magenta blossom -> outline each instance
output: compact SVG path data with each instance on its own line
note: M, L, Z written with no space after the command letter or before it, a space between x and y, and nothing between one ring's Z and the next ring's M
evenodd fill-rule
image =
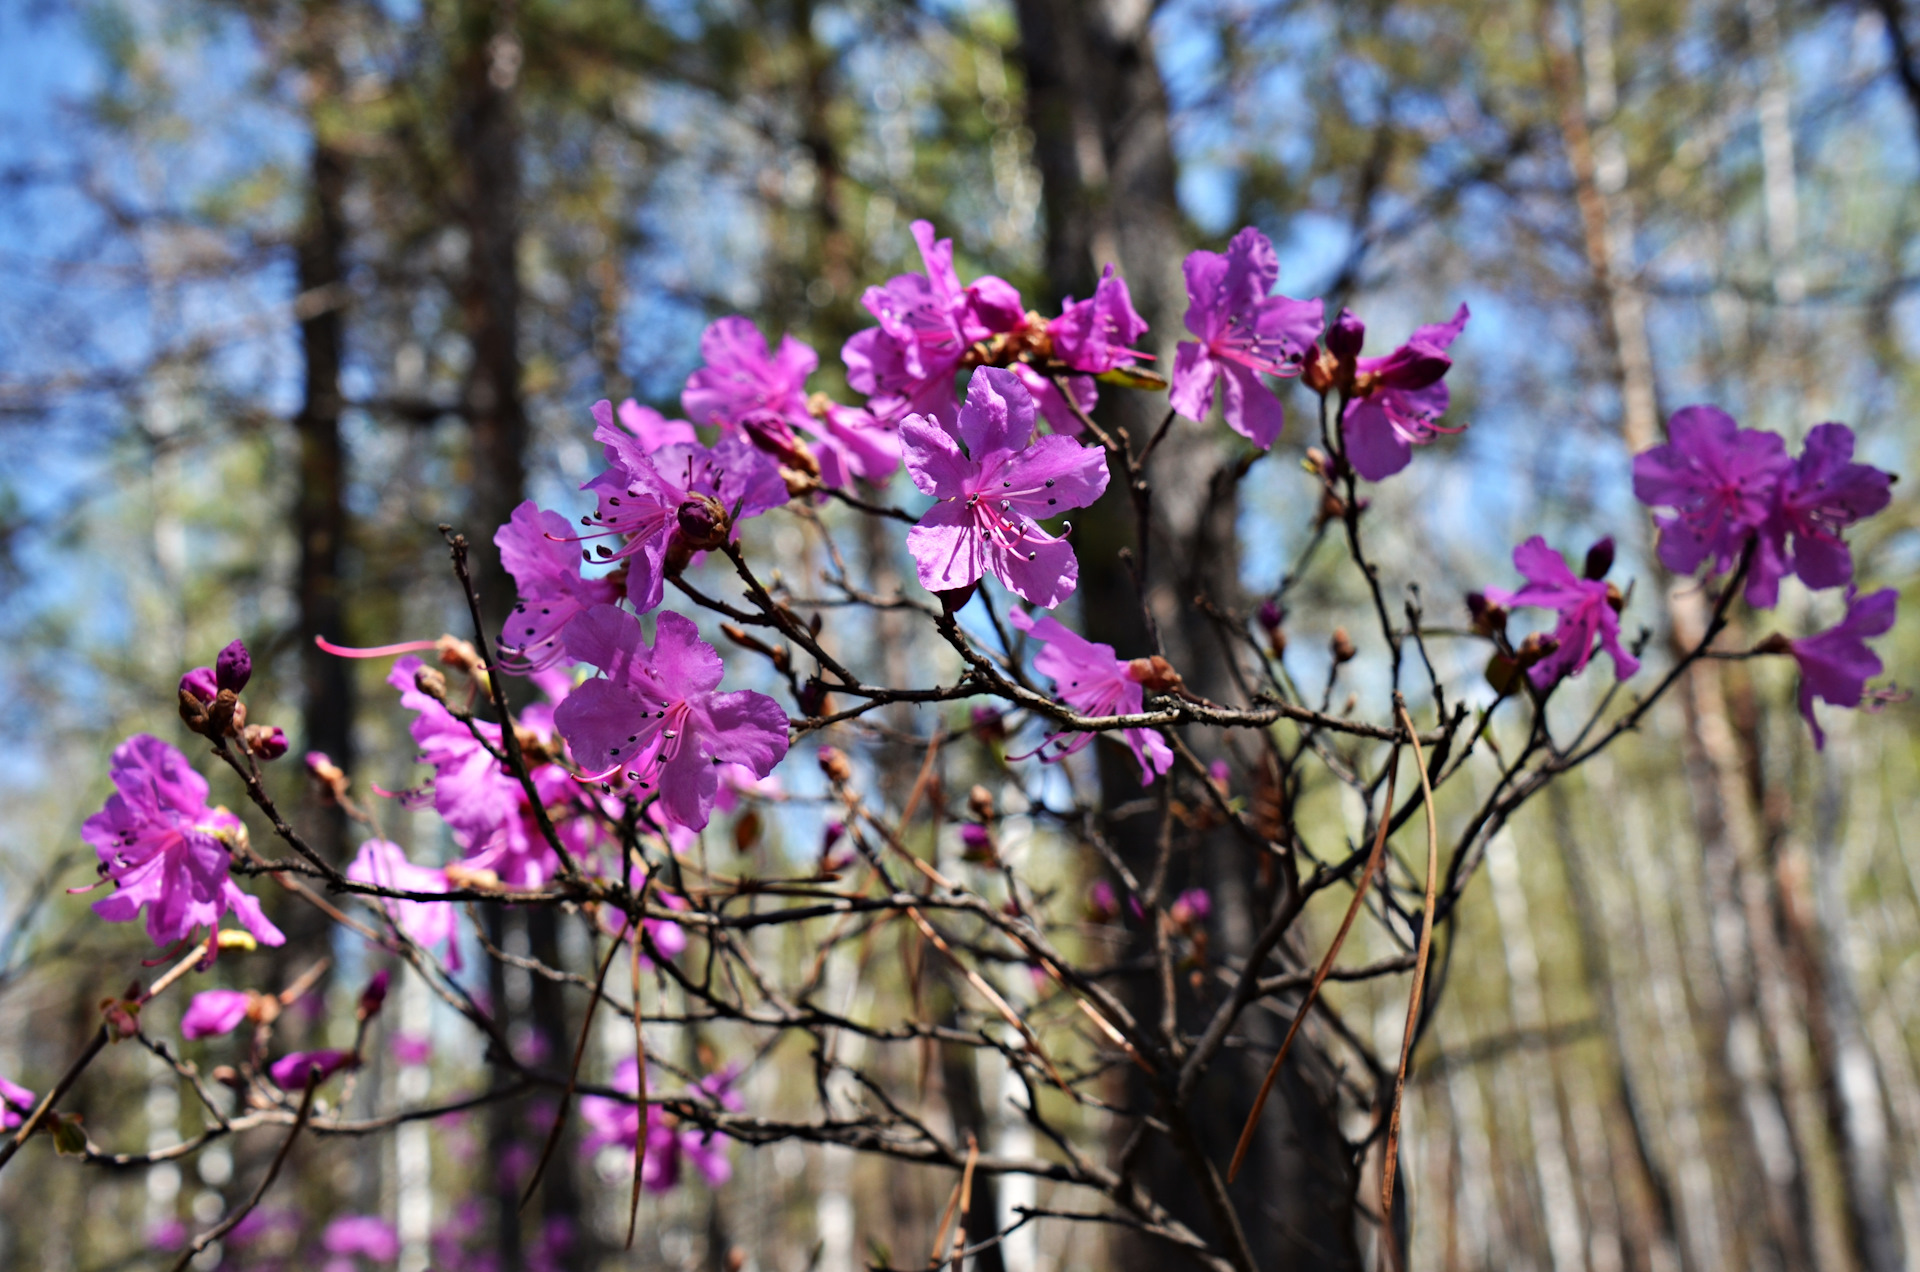
M249 991L214 989L197 993L182 1016L180 1028L183 1039L194 1040L231 1033L246 1018L254 996Z
M1800 670L1799 706L1814 735L1817 749L1824 749L1825 736L1813 711L1815 698L1837 707L1858 708L1866 697L1865 682L1883 671L1882 661L1865 643L1867 638L1883 635L1893 627L1898 595L1893 589L1884 589L1861 598L1849 591L1847 609L1842 621L1824 632L1789 642L1790 651Z
M1184 323L1199 342L1183 341L1177 347L1170 396L1171 406L1190 419L1203 420L1213 405L1216 388L1223 388L1223 410L1227 425L1265 450L1280 434L1285 419L1280 401L1259 378L1261 374L1289 377L1298 375L1323 326L1323 304L1320 300L1301 301L1271 294L1279 273L1279 261L1268 237L1249 226L1235 235L1225 255L1202 250L1189 254L1184 265L1189 301Z
M1091 504L1105 491L1108 475L1105 453L1058 435L1032 439L1036 404L1012 372L982 367L974 373L958 423L959 444L935 419L912 416L900 428L906 464L916 487L939 500L906 536L922 585L935 592L967 588L988 572L1033 605L1051 609L1077 586L1078 563L1070 544L1041 530L1037 520Z
M400 845L374 838L362 844L346 875L350 881L393 891L431 894L449 891L449 883L445 871L411 864ZM457 911L453 903L388 898L378 902L403 932L419 945L430 948L445 942L449 967L457 971L460 967Z
M1853 462L1854 438L1852 431L1840 423L1824 423L1810 431L1802 453L1780 479L1770 516L1761 528L1746 594L1750 603L1766 609L1777 602L1778 582L1786 573L1794 573L1810 588L1823 589L1850 583L1853 573L1851 555L1840 534L1846 527L1885 508L1890 501L1891 475L1871 466Z
M883 286L867 288L862 304L879 320L879 326L861 331L847 341L842 352L851 387L869 397L868 408L881 422L894 423L915 412L951 425L956 409L954 381L967 349L977 341L1024 327L1026 318L1018 291L998 277L982 276L963 289L954 268L952 240L935 240L932 224L918 220L911 226L926 272L896 276Z
M614 607L601 606L581 618L568 632L568 654L599 669L603 674L580 685L555 712L556 724L583 768L601 776L625 769L643 789L657 787L662 810L671 821L695 830L707 825L718 790L717 766L730 761L747 766L757 777L767 777L788 749L787 718L774 699L753 691L715 692L725 672L721 658L688 618L670 611L659 613L653 647L647 647L638 618Z
M538 887L555 873L559 861L531 818L523 786L443 704L421 691L414 683L420 660L409 656L396 661L387 682L402 693L402 706L417 713L409 731L420 748L418 758L434 768L431 801L467 854L463 864L469 868L491 870L509 886ZM574 782L561 765L549 764L534 768L531 775L545 803L560 803L576 790ZM480 721L475 726L487 743L499 746L499 725ZM521 721L531 727L538 725L538 708L530 708ZM444 876L440 886L416 890L444 891Z
M179 686L180 691L188 694L204 704L213 704L219 689L214 669L210 667L197 667L182 676Z
M148 933L156 945L169 945L187 938L197 929L215 927L223 914L232 911L259 942L280 946L286 938L265 916L257 899L239 889L228 877L229 845L245 833L241 822L229 810L207 806L208 785L175 747L143 733L123 742L111 755L111 775L118 792L108 798L103 809L82 823L82 837L97 850L102 875L116 884L116 891L92 907L99 916L111 922L130 921L145 907Z
M602 443L611 468L582 486L598 496L598 511L588 518L596 537L623 536L626 541L615 550L600 549L600 559L628 561L628 597L643 612L660 604L671 549L678 545L683 552L707 548L732 536L740 522L786 503L787 487L775 465L739 431L728 430L712 448L678 442L652 451L624 430L603 422L594 435Z
M1065 376L1060 385L1037 368L1025 362L1015 362L1009 368L1032 396L1041 416L1055 433L1077 436L1085 430L1076 408L1081 413L1090 413L1098 402L1097 386L1091 376L1081 375Z
M368 1215L352 1215L338 1218L328 1224L322 1235L322 1245L329 1253L343 1256L356 1255L378 1262L391 1261L399 1256L400 1242L394 1227L379 1217Z
M1127 286L1108 263L1091 298L1076 302L1069 296L1060 315L1047 325L1055 359L1078 371L1097 375L1152 357L1130 347L1148 331L1148 324L1133 308Z
M629 398L620 403L617 413L618 422L638 439L640 446L648 453L673 444L698 444L698 435L689 421L667 419L655 410ZM597 426L611 426L616 416L610 402L604 400L595 404L592 411Z
M36 1093L0 1076L0 1130L12 1130L18 1127L37 1104Z
M1150 674L1149 660L1120 660L1111 645L1088 641L1047 615L1036 620L1016 607L1009 616L1013 625L1045 644L1033 662L1037 670L1053 679L1056 691L1075 710L1086 716L1130 715L1142 712L1144 704L1143 679ZM1151 728L1123 729L1120 735L1139 763L1142 784L1148 784L1171 767L1174 755L1163 737ZM1043 760L1054 762L1089 745L1096 734L1084 732L1050 734L1040 748ZM1051 755L1045 753L1049 743L1056 747Z
M1341 420L1346 457L1361 477L1377 482L1402 470L1410 462L1412 446L1429 442L1442 433L1455 431L1435 423L1450 403L1450 391L1442 379L1452 364L1447 351L1466 325L1470 313L1463 303L1450 322L1419 327L1408 342L1384 357L1356 359L1353 391ZM1357 352L1365 331L1359 321L1344 311L1336 325L1341 338L1336 342Z
M1729 415L1711 406L1691 406L1676 412L1669 422L1669 442L1634 456L1634 495L1645 505L1675 509L1672 516L1658 517L1660 562L1678 574L1690 574L1708 560L1714 574L1730 570L1750 539L1772 516L1779 483L1792 465L1777 434L1739 428ZM1749 579L1749 601L1753 600L1754 579Z
M283 1090L294 1091L303 1089L311 1077L314 1082L322 1082L344 1069L357 1066L358 1060L352 1052L335 1050L320 1050L309 1052L292 1052L270 1066L269 1075L272 1081Z
M1169 908L1169 916L1176 925L1186 928L1205 923L1210 916L1212 908L1210 895L1204 888L1191 888L1178 894Z
M1616 592L1602 579L1576 577L1560 553L1548 547L1542 537L1535 535L1513 551L1515 567L1529 583L1517 591L1487 589L1486 599L1501 608L1538 607L1559 611L1554 635L1558 647L1528 671L1537 689L1547 690L1565 676L1579 674L1591 659L1596 639L1613 661L1616 677L1623 680L1638 671L1639 661L1621 645ZM1588 561L1611 561L1612 540L1603 539L1589 554Z
M619 599L619 585L610 578L585 578L581 570L570 525L559 513L539 509L532 500L524 501L495 535L503 567L515 579L519 601L500 634L501 667L517 674L546 669L562 657L561 635L568 622L586 609Z
M651 1103L646 1110L646 1158L642 1168L642 1183L650 1192L668 1192L679 1182L682 1160L691 1161L712 1186L729 1180L732 1168L724 1146L727 1136L683 1125L677 1130L668 1125L668 1116ZM638 1105L602 1096L582 1096L580 1113L590 1129L582 1148L589 1153L614 1146L631 1155L641 1132L641 1115ZM730 1067L695 1082L689 1094L701 1102L715 1104L728 1111L738 1111L745 1105L731 1089L736 1075ZM630 1057L616 1066L611 1088L632 1095L639 1093L638 1064Z

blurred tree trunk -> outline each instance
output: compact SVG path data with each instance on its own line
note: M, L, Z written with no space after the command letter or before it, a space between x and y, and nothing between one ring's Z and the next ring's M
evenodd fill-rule
M484 0L461 9L451 131L458 176L459 221L466 234L466 267L457 292L471 360L465 392L473 478L465 531L478 564L477 582L490 641L515 602L515 586L502 567L492 537L525 496L529 427L524 398L521 350L522 297L518 274L522 208L520 134L515 95L524 56L514 0ZM549 1226L566 1225L579 1258L585 1239L573 1132L562 1135L541 1180L542 1217ZM564 1070L573 1046L562 987L544 977L532 976L527 1010L539 1068ZM500 1256L508 1272L527 1266L527 1238L518 1208L520 1179L503 1179L496 1198ZM518 1140L539 1144L539 1131L522 1121L527 1106L506 1102L490 1114L489 1137L494 1161ZM527 953L548 966L560 966L557 915L537 910L526 919ZM504 1033L516 1037L507 996L496 995L493 1006Z
M1046 266L1053 300L1089 294L1103 264L1111 260L1125 275L1163 371L1170 368L1184 304L1184 222L1177 204L1168 105L1149 30L1150 6L1107 0L1018 0L1029 117L1047 220ZM1219 431L1182 422L1150 464L1155 506L1148 543L1132 546L1143 572L1137 586L1121 554L1137 533L1131 501L1112 497L1075 524L1082 613L1089 638L1111 642L1123 656L1154 651L1156 642L1197 692L1220 701L1235 698L1219 636L1193 599L1200 594L1230 610L1237 600L1235 453ZM1321 1085L1325 1067L1303 1036L1268 1108L1256 1149L1230 1193L1258 1266L1357 1268L1353 1157L1338 1127L1330 1088ZM1200 1155L1223 1172L1276 1035L1252 1050L1225 1052L1197 1094L1191 1116ZM1217 834L1195 861L1196 879L1214 895L1216 947L1230 960L1243 956L1255 930L1250 863L1237 840ZM1162 1140L1143 1147L1134 1166L1151 1194L1194 1230L1227 1240L1203 1204L1194 1162L1182 1159ZM1100 403L1104 421L1143 446L1161 421L1159 400L1109 388ZM1100 780L1108 809L1138 800L1142 793L1132 761L1102 746ZM1143 814L1117 826L1118 847L1144 877L1151 873L1158 817ZM1166 1252L1122 1242L1120 1267L1153 1269ZM1134 1010L1141 1020L1161 1018L1158 986L1138 983ZM1129 477L1117 462L1111 476L1117 494ZM1257 1034L1270 1023L1257 1012L1245 1027Z

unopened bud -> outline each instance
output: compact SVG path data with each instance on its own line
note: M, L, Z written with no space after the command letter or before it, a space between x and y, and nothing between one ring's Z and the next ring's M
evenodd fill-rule
M1625 596L1617 585L1610 582L1607 585L1607 602L1616 614L1621 613L1624 609L1626 602Z
M208 719L205 731L208 735L217 738L225 736L232 732L239 703L237 693L230 689L221 689L208 710Z
M1183 685L1182 677L1165 658L1159 655L1129 660L1127 676L1145 688L1163 692L1170 692L1180 689Z
M818 762L823 773L834 783L843 784L851 780L853 774L850 762L845 754L836 747L826 746L819 749Z
M383 969L374 974L362 991L356 1009L357 1020L365 1021L379 1014L386 999L390 983L390 971Z
M221 650L216 659L215 674L218 688L239 693L244 689L250 678L252 669L250 654L242 641L236 640Z
M976 737L983 742L1003 741L1007 735L1003 713L991 706L977 705L970 708L969 714L970 726Z
M179 689L184 693L190 694L202 704L211 704L217 695L219 687L213 668L199 667L191 670L182 677L179 683Z
M325 753L313 751L305 756L306 766L320 788L324 797L332 803L344 798L350 780L343 770L331 761Z
M1326 330L1325 342L1328 352L1341 361L1351 363L1356 359L1364 343L1365 333L1365 324L1344 307L1339 316Z
M181 719L189 729L197 733L203 733L207 731L209 721L207 705L183 684L178 693L178 708Z
M270 761L283 757L290 747L284 731L278 726L264 725L250 725L245 727L242 736L248 750L261 759Z
M990 822L995 814L995 807L992 795L983 785L976 784L969 790L968 803L970 811L983 822Z
M798 704L804 714L810 717L818 717L826 714L829 698L825 684L816 676L808 679L797 696Z
M1257 621L1262 628L1270 633L1279 629L1285 620L1285 611L1272 598L1262 602L1256 613Z
M1482 592L1469 592L1465 598L1473 629L1480 636L1491 637L1504 633L1508 616L1508 610L1490 601Z
M1586 580L1599 580L1605 577L1611 568L1615 558L1615 544L1612 536L1606 536L1594 543L1589 549L1585 559L1583 574Z
M1356 649L1345 627L1337 627L1332 634L1330 645L1331 654L1336 665L1343 664L1356 656Z
M718 499L709 494L693 493L679 505L676 517L676 528L679 537L689 549L703 551L716 547L725 542L729 528L727 511Z
M961 826L962 858L968 862L991 864L997 859L993 846L991 833L986 826L975 823L966 823Z

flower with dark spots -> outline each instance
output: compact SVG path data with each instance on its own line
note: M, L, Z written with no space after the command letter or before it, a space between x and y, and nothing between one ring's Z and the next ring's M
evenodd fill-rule
M587 609L617 600L621 589L613 578L584 578L568 520L556 512L541 510L531 500L523 502L494 536L504 568L515 580L519 601L500 632L501 669L521 675L548 668L563 657L562 636L567 624Z
M1010 623L1044 644L1034 661L1035 669L1051 678L1058 696L1082 715L1093 717L1139 714L1144 708L1144 688L1136 667L1151 660L1120 660L1111 645L1087 640L1047 615L1036 619L1017 607L1009 615ZM1136 728L1120 730L1120 739L1130 748L1139 764L1142 784L1149 784L1172 766L1173 754L1165 739L1154 729ZM1051 763L1089 746L1095 735L1089 731L1052 733L1038 750L1043 760Z
M1278 399L1261 379L1262 375L1296 377L1323 327L1323 304L1320 300L1302 301L1271 294L1279 274L1279 261L1268 237L1249 226L1234 236L1225 255L1202 250L1188 254L1184 266L1189 302L1184 322L1197 341L1183 341L1177 346L1170 396L1171 406L1190 419L1203 420L1212 406L1217 388L1222 394L1224 416L1229 426L1262 449L1270 448L1282 430L1285 415Z
M690 619L668 610L658 615L653 646L648 647L638 618L609 605L585 614L568 632L568 654L599 669L602 674L579 685L555 711L555 723L579 763L596 780L623 770L643 790L657 790L662 812L670 821L697 831L709 821L719 788L718 766L728 762L744 765L757 777L766 778L788 749L787 716L773 699L754 691L716 692L725 672L721 658Z
M144 733L123 742L111 756L111 776L117 792L82 827L82 836L96 849L102 875L116 885L116 892L94 904L94 913L111 922L130 921L144 908L148 933L156 945L172 945L200 929L215 927L226 912L233 911L256 940L269 945L282 945L285 936L266 918L257 899L239 889L228 876L229 845L245 833L240 820L226 809L207 805L208 785L175 747Z
M1058 435L1033 439L1036 404L1012 372L984 367L975 372L958 423L958 441L930 417L912 416L900 429L907 467L916 487L938 500L906 537L922 586L937 593L967 588L989 572L1029 603L1050 609L1071 594L1077 584L1078 562L1066 539L1048 534L1036 522L1093 503L1106 489L1108 474L1105 452Z
M1861 597L1849 591L1845 616L1834 628L1787 643L1800 671L1798 707L1811 728L1818 749L1824 749L1825 736L1812 706L1816 699L1841 708L1859 708L1867 696L1866 682L1883 671L1882 661L1865 643L1868 638L1885 635L1893 626L1897 604L1897 592L1889 588Z
M1530 666L1528 673L1535 687L1544 691L1564 677L1579 674L1590 661L1597 643L1612 659L1617 679L1626 679L1638 671L1639 661L1621 645L1617 593L1602 579L1577 578L1560 553L1547 546L1543 538L1536 535L1515 549L1512 560L1528 584L1516 591L1487 588L1484 601L1505 611L1521 607L1553 608L1559 615L1552 639L1558 643L1552 652Z
M1450 392L1443 378L1452 365L1448 350L1464 328L1470 313L1463 303L1449 322L1422 326L1403 345L1381 358L1354 358L1351 393L1341 420L1345 455L1357 474L1370 481L1380 481L1406 468L1414 445L1424 445L1444 433L1458 431L1436 423L1450 403ZM1329 332L1329 348L1351 346L1356 355L1365 328L1344 311L1335 326L1340 338Z
M1883 510L1890 503L1892 476L1870 465L1853 462L1854 434L1844 424L1826 423L1811 429L1802 452L1779 480L1770 514L1760 529L1746 593L1749 603L1766 609L1777 603L1779 579L1792 572L1813 589L1835 588L1852 582L1854 564L1841 532L1859 520Z
M1740 428L1729 415L1712 406L1691 406L1676 412L1669 422L1669 441L1633 457L1634 496L1649 507L1674 509L1671 515L1655 517L1659 531L1658 558L1676 574L1690 575L1706 561L1716 575L1731 569L1757 531L1771 519L1781 479L1792 466L1782 439L1777 434ZM1749 579L1749 600L1753 600L1755 580ZM1758 595L1765 596L1768 585L1763 579Z

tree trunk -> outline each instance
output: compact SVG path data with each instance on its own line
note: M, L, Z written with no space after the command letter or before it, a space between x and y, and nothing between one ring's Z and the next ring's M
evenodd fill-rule
M1170 368L1185 299L1181 267L1186 243L1177 199L1167 100L1148 27L1149 6L1106 0L1018 0L1028 110L1047 219L1046 265L1052 300L1089 294L1102 266L1111 260L1125 276L1163 370ZM1075 525L1084 631L1128 656L1163 651L1198 693L1223 701L1236 698L1218 636L1193 598L1202 594L1230 609L1236 595L1234 452L1219 431L1182 421L1150 465L1154 511L1147 543L1139 543L1124 470L1114 466L1112 495ZM1323 1063L1303 1036L1267 1112L1255 1152L1229 1193L1254 1260L1261 1266L1356 1268L1353 1156L1337 1124ZM1200 1154L1223 1170L1278 1034L1258 1012L1242 1027L1265 1045L1222 1054L1185 1116ZM1214 894L1214 948L1231 959L1243 954L1255 929L1251 862L1239 841L1219 834L1192 857L1194 874ZM1144 1188L1184 1223L1227 1247L1228 1235L1203 1203L1196 1173L1161 1135L1150 1133L1135 1166ZM1100 405L1105 424L1144 445L1167 409L1159 399L1109 388ZM1103 745L1100 768L1104 803L1116 809L1143 795L1132 762ZM1154 855L1159 817L1144 814L1115 826L1117 847L1146 876ZM1155 1268L1166 1252L1137 1241L1119 1243L1117 1267ZM1157 984L1133 985L1135 1015L1146 1021L1163 1017ZM1142 573L1137 585L1121 550L1129 548ZM1128 1097L1143 1107L1148 1093L1137 1089Z

